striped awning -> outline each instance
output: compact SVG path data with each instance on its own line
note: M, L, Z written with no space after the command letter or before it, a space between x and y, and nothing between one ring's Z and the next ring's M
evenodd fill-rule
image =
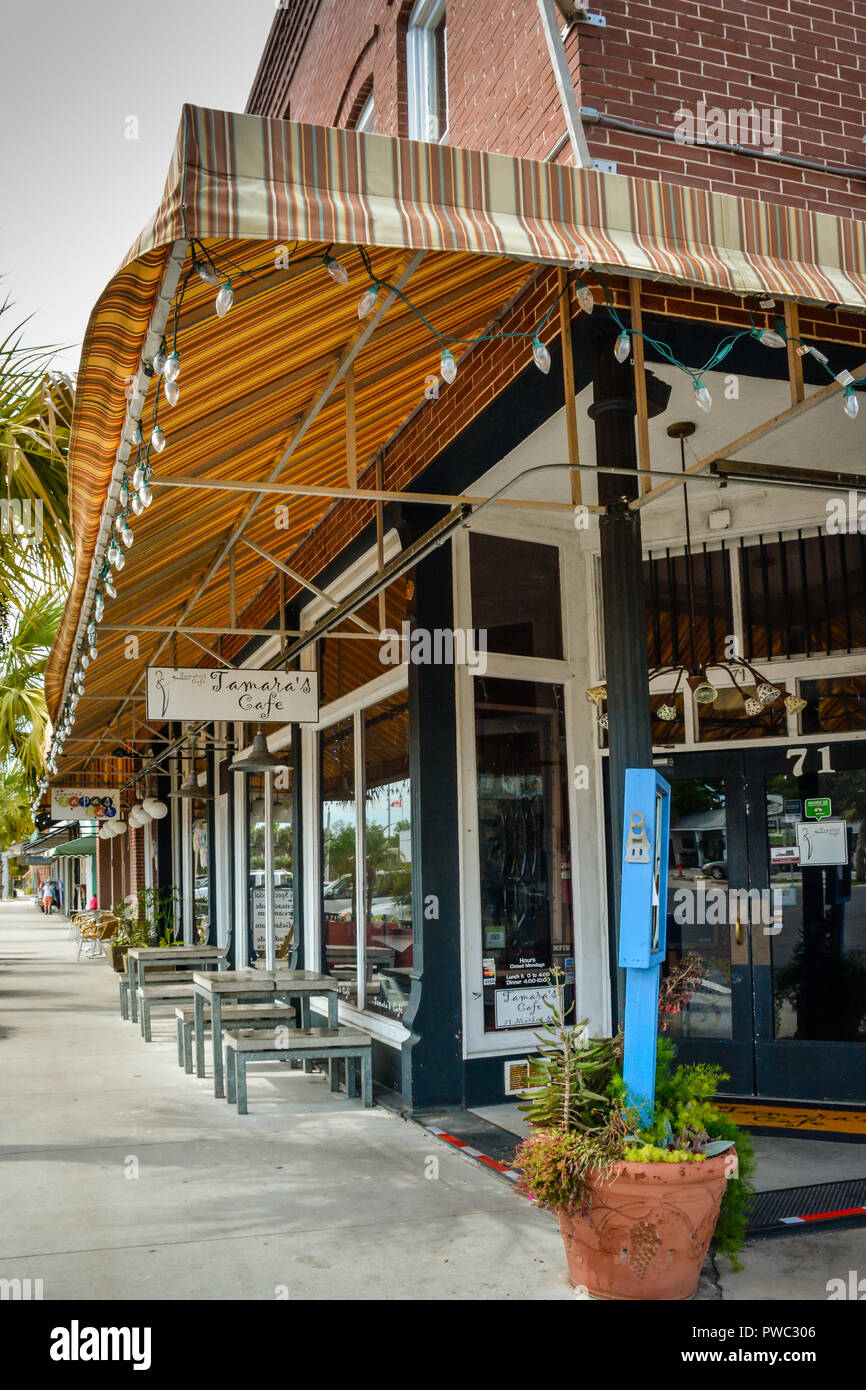
M370 282L358 248L367 249L376 279L404 287L415 307L443 333L465 338L482 333L546 266L569 266L582 258L595 268L746 294L764 292L805 301L866 308L866 224L833 216L669 184L474 151L189 107L185 109L160 206L95 305L86 333L78 381L70 458L70 497L75 540L75 578L45 679L50 709L56 714L68 689L71 661L91 615L95 578L108 537L121 475L134 455L128 434L136 410L148 429L155 387L141 372L176 314L182 365L179 404L159 407L168 447L153 458L159 479L178 475L310 485L310 494L293 499L282 529L275 529L273 498L261 501L245 532L252 544L288 557L335 503L314 489L346 485L345 361L352 350L358 463L362 472L423 399L425 378L438 372L440 347L432 333L398 295L380 318L358 322L357 299ZM104 621L133 633L135 624L225 626L229 611L228 566L216 563L254 494L156 489L153 506L132 523L136 538ZM76 736L110 725L114 737L131 731L129 696L147 664L168 658L165 637L142 635L137 654L105 626L76 719ZM214 313L214 289L189 272L193 241L201 242L234 289L234 307L224 319ZM238 614L260 592L274 568L254 550L238 549L235 590ZM336 285L322 268L329 249L350 272L347 286ZM174 654L178 664L198 664L202 649L179 637ZM366 522L374 515L370 503L348 500L338 504ZM64 774L85 763L66 746ZM543 336L559 332L555 313Z

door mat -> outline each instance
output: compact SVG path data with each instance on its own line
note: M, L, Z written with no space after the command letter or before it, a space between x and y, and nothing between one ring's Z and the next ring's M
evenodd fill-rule
M751 1236L806 1230L836 1224L857 1224L866 1222L866 1177L758 1193L750 1215L746 1235Z
M718 1107L735 1122L745 1128L772 1135L782 1131L801 1137L814 1137L854 1140L866 1138L866 1109L826 1108L817 1103L813 1106L800 1103L729 1101L717 1100Z

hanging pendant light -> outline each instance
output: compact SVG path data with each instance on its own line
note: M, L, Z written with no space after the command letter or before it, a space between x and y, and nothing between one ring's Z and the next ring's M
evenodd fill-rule
M544 374L548 374L551 366L551 361L550 354L546 346L536 334L532 341L532 352L533 360L538 369Z
M288 764L287 758L276 756L270 753L262 724L259 723L251 748L247 754L238 756L230 765L229 771L248 773L273 771L286 768Z
M624 363L630 355L631 349L630 336L624 329L617 338L614 347L614 354L616 359L620 364Z
M453 384L457 374L457 365L452 353L448 348L444 348L441 353L440 360L440 373L446 384Z
M587 314L592 314L595 306L595 302L593 294L591 290L588 286L581 284L576 291L576 299L582 311Z
M215 307L217 315L221 317L225 316L229 311L232 306L234 297L231 281L228 277L216 295Z

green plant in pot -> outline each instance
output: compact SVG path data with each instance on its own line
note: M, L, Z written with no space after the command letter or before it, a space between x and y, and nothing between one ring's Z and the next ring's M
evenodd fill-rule
M713 1102L724 1072L705 1064L675 1066L675 1044L663 1035L658 1040L655 1108L652 1123L643 1129L629 1107L621 1072L622 1038L588 1038L585 1025L568 1026L561 979L556 980L556 1009L539 1036L540 1054L530 1061L530 1084L523 1107L535 1132L519 1146L513 1166L521 1173L520 1188L538 1205L557 1214L572 1280L598 1298L672 1300L693 1297L710 1240L737 1263L752 1195L749 1179L754 1157L750 1142Z

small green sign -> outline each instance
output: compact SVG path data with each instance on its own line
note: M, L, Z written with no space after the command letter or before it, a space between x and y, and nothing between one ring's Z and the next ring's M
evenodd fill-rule
M825 797L805 798L805 816L808 818L822 819L831 816L831 802L829 798Z

